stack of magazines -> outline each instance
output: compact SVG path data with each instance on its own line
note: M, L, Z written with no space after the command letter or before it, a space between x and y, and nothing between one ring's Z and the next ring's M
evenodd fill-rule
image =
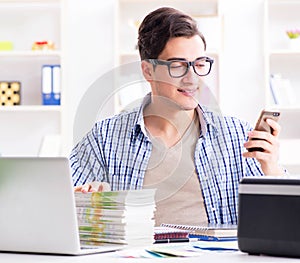
M155 189L144 189L142 190L118 191L83 193L75 193L76 206L81 245L98 245L102 243L107 243L122 244L132 246L141 246L153 244L154 240L154 227L155 223L154 219L155 203Z

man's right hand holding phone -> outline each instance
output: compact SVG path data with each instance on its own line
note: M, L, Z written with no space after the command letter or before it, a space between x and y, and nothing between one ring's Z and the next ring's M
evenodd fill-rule
M267 117L263 118L261 114L261 118L259 119L258 124L262 119L271 129L269 131L257 130L253 130L248 133L249 139L243 146L248 149L254 148L254 151L247 151L243 153L243 156L247 158L256 158L260 162L262 170L265 175L283 175L284 171L282 167L278 164L279 158L279 142L278 138L281 128L279 124L273 119ZM256 127L257 128L258 123Z

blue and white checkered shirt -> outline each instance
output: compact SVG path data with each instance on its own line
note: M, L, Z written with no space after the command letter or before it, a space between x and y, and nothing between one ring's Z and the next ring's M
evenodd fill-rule
M196 145L194 157L196 171L198 175L209 223L226 223L237 224L238 194L238 184L241 178L247 176L263 176L260 165L255 159L242 157L243 144L247 139L247 132L251 130L250 124L232 117L224 117L217 113L200 106L197 109L201 126L201 132ZM76 145L71 154L70 158L74 185L80 185L94 181L107 181L111 186L112 190L142 189L143 181L148 164L152 149L152 144L145 131L143 116L143 109L150 99L148 94L140 108L128 112L124 112L96 123L92 130Z

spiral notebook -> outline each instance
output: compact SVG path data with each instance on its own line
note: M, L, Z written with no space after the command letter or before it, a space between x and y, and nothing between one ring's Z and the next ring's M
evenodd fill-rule
M154 235L155 243L165 243L178 242L189 241L189 231L187 230L176 229L172 227L169 227L159 226L154 228Z
M226 238L235 239L237 236L237 225L227 224L219 224L195 225L188 225L172 224L168 224L164 223L160 226L175 228L176 229L186 230L189 231L189 237L201 237L205 239L204 237L207 237L207 240L217 240L221 238Z

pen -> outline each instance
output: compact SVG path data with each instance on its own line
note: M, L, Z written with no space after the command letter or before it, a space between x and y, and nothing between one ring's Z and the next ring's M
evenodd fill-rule
M189 242L189 238L169 238L167 239L161 239L155 240L154 244L161 243L167 243L182 242Z
M190 234L189 237L194 239L197 238L198 240L207 241L236 241L237 239L237 237L218 237L210 236L200 235L196 235Z
M238 249L237 248L233 248L219 247L204 247L193 245L194 248L197 248L202 250L217 251L238 251Z

